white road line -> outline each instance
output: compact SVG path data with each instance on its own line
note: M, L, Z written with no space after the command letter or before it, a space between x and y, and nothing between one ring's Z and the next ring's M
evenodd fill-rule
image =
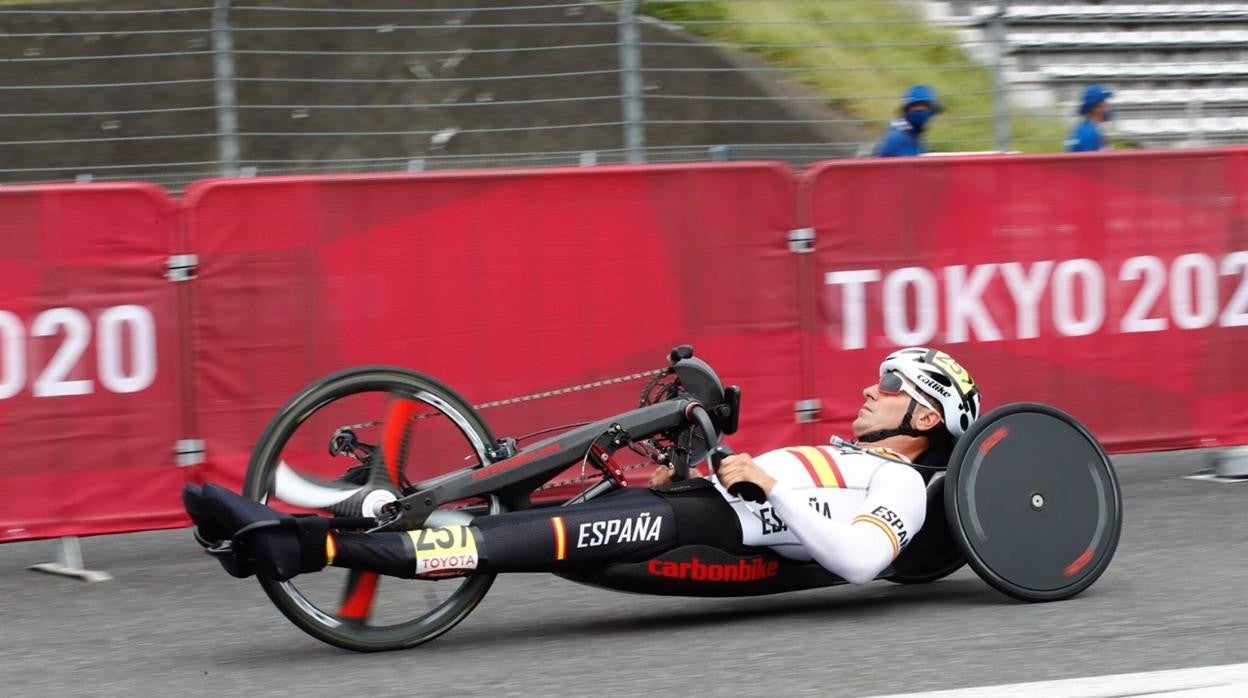
M1185 669L1089 677L1084 678L980 687L871 697L876 698L1128 698L1134 696L1200 698L1239 698L1248 695L1248 663Z

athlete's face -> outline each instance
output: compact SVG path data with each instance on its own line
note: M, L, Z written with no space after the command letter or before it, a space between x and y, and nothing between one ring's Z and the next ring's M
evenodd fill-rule
M864 402L852 424L852 430L855 437L879 430L894 429L899 426L912 399L904 393L890 394L881 392L879 384L875 383L863 389Z
M895 374L889 384L894 390L884 390L878 382L863 389L864 403L852 424L853 435L857 437L879 430L894 429L899 427L913 398L909 393L917 391L911 383L899 381ZM928 428L930 422L939 420L936 412L921 404L916 406L915 412L912 416L912 425L918 428ZM897 383L903 383L899 388Z

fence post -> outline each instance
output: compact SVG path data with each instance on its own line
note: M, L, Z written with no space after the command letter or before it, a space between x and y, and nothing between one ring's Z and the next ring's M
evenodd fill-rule
M992 83L994 110L994 135L996 147L999 151L1009 151L1009 125L1008 104L1003 72L1006 50L1006 24L1007 0L997 0L995 11L990 22L990 34L993 48Z
M640 73L640 58L639 35L636 18L637 0L622 0L618 16L618 27L620 59L623 125L623 140L628 162L633 163L644 163L645 136L644 136L642 98L642 83Z
M1214 475L1221 478L1231 478L1239 480L1248 479L1248 447L1241 446L1223 449L1212 449L1211 460L1213 461Z
M239 162L238 122L237 118L232 39L228 16L231 0L215 0L212 22L212 38L218 135L217 142L218 157L222 176L231 177L238 175Z
M1203 103L1198 99L1189 100L1186 110L1186 116L1188 120L1188 125L1189 133L1187 142L1179 144L1185 147L1201 147L1205 145L1205 135L1199 126L1199 119L1201 118L1203 110Z
M62 576L75 577L87 582L96 582L112 580L112 575L106 572L89 570L85 569L80 545L77 536L67 536L59 539L58 556L58 561L53 563L42 563L29 566L27 569Z

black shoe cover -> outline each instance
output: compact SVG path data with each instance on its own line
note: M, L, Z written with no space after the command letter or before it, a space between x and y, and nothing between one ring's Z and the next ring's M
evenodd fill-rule
M183 505L196 527L195 536L198 543L206 548L218 545L232 538L233 531L218 521L203 497L201 486L196 484L185 484L182 493ZM231 555L214 555L229 574L237 578L248 578L256 572L251 566L237 556Z
M236 554L233 559L217 556L231 576L243 578L255 574L283 581L303 572L319 571L326 565L325 539L329 520L314 516L298 517L283 513L210 483L199 487L188 485L183 490L184 505L195 522L202 537L207 541L232 539Z

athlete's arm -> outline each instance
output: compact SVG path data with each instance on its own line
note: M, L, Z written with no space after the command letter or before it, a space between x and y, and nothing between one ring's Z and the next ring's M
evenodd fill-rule
M904 546L920 529L925 519L926 491L922 478L915 470L901 463L883 465L872 478L867 496L859 512L849 524L826 519L805 502L802 494L780 483L774 484L768 497L774 508L813 559L826 569L854 584L864 584L876 578L896 557Z

